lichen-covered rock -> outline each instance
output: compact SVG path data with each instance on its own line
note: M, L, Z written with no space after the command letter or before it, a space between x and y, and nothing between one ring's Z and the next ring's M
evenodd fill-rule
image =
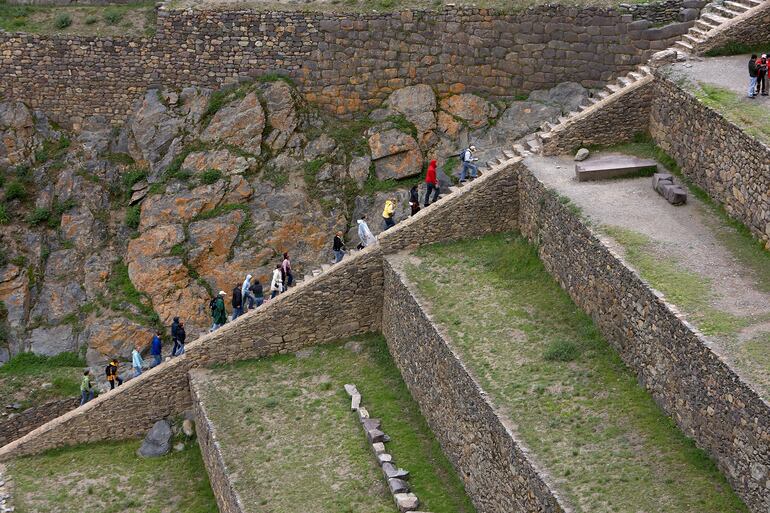
M141 164L146 164L154 171L161 171L181 149L181 142L180 137L184 123L183 119L175 114L165 105L161 101L158 91L151 88L134 106L134 114L128 125L131 137L129 145L129 151L134 160Z
M292 89L286 82L279 80L267 84L263 90L262 94L266 104L267 112L267 121L272 130L265 139L265 143L274 151L278 151L285 147L290 138L298 126L299 121L295 106L295 100Z
M394 111L407 115L407 119L411 115L435 111L436 109L436 97L432 88L426 84L419 84L417 85L404 87L393 92L388 98L385 103Z
M35 132L33 115L29 108L21 102L16 101L0 102L0 166L13 166L28 161L34 149L35 143Z
M30 300L30 292L28 287L29 281L27 274L22 268L12 264L9 264L4 267L0 268L0 299L4 304L7 311L7 321L11 327L18 327L22 326L26 318Z
M98 366L113 357L125 360L129 359L134 346L138 344L142 347L146 347L150 344L154 331L148 327L122 317L97 319L86 328L81 336L81 345L85 345L88 349L86 355L88 365Z
M166 193L161 195L152 195L145 199L142 205L139 230L143 231L158 225L191 221L198 214L211 210L217 206L226 193L226 181L220 180L213 184L200 186L190 190L180 187L167 189Z
M472 128L480 128L488 123L489 118L497 116L498 112L496 107L482 98L476 95L468 93L454 95L446 98L441 101L441 109L457 117L462 119Z
M36 354L47 356L53 356L64 352L77 350L77 338L73 331L72 325L67 324L50 327L42 327L32 330L29 340L30 350Z
M337 147L337 143L331 137L326 134L323 134L317 138L311 141L307 144L304 150L304 156L306 160L313 160L320 157L327 157L331 155Z
M348 168L348 177L355 181L358 186L361 188L366 181L370 173L371 159L368 155L364 156L357 156L352 158Z
M413 137L396 129L389 129L372 135L369 139L369 145L374 162L377 178L381 180L394 178L398 179L419 174L422 170L423 157L418 144Z
M156 457L164 455L170 452L171 444L172 432L170 424L165 420L160 420L155 423L146 436L137 452L140 456L147 457Z
M256 92L250 92L242 99L233 101L219 109L201 135L201 140L205 142L217 142L234 145L242 150L255 156L261 153L262 136L265 125L265 115Z
M575 82L563 82L550 89L533 91L529 95L528 100L543 103L554 106L559 107L563 113L575 111L589 96L587 89L580 84Z
M235 155L226 149L197 152L193 152L187 155L182 164L182 169L191 171L195 174L201 173L207 170L216 170L226 175L241 174L249 170L257 161L253 158L246 158L242 156Z

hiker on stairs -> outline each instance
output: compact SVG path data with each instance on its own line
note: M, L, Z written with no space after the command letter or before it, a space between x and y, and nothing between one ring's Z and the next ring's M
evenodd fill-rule
M427 169L425 180L427 191L426 191L423 205L426 207L431 203L430 196L433 191L433 197L432 202L434 203L438 200L440 192L439 183L436 172L437 162L436 160L431 160Z
M470 170L470 178L471 180L476 178L479 170L474 162L480 160L474 156L476 149L475 145L471 145L460 154L462 166L459 179L460 183L465 183L467 171Z
M366 216L362 214L360 218L357 220L358 228L358 235L360 240L360 244L358 245L358 249L362 249L369 246L373 245L377 243L377 239L373 234L367 224L365 218Z

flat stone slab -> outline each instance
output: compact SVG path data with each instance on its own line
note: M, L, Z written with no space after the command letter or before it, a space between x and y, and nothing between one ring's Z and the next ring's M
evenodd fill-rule
M577 180L581 182L583 181L598 180L628 176L647 171L653 171L657 170L657 162L653 160L640 158L631 156L613 155L603 155L588 160L575 165L575 169Z
M410 493L398 493L393 496L400 513L403 513L411 511L415 511L419 505L419 500L414 494Z

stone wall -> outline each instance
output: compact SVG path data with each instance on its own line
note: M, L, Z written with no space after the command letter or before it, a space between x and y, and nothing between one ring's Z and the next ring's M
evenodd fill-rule
M501 414L480 386L470 370L466 368L449 343L437 328L418 299L412 293L413 287L387 258L384 265L385 287L382 327L391 354L404 380L445 453L463 480L465 489L479 513L508 513L514 511L564 512L564 508L550 486L550 478L538 465L510 428L510 421Z
M770 42L770 31L768 27L770 23L770 2L765 1L755 9L729 20L713 31L705 41L694 46L693 53L699 56L711 49L720 47L730 42L735 42L753 46L759 46Z
M221 451L221 447L217 439L216 429L210 420L203 404L199 398L199 394L196 382L196 376L199 370L192 370L189 375L191 395L195 417L197 438L213 491L217 501L219 513L241 513L245 511L239 495L231 483L230 479L231 475L228 471Z
M555 155L572 152L581 146L596 145L610 145L630 140L635 134L646 132L649 122L650 105L653 95L653 76L647 75L641 79L569 119L565 122L556 126L552 131L541 134L544 155Z
M433 85L439 94L476 91L494 99L545 88L571 79L593 88L645 61L652 52L665 48L690 27L690 22L662 29L646 28L621 11L592 7L546 6L534 7L511 15L475 8L448 8L440 12L418 11L354 14L239 11L158 11L157 31L153 38L116 38L0 33L0 96L22 100L46 112L62 125L78 127L86 115L105 114L117 124L125 118L132 102L152 83L175 89L193 85L216 87L246 77L279 70L292 77L309 100L342 115L376 106L394 89L421 82Z
M649 131L658 145L678 162L683 174L708 193L711 198L721 204L730 216L743 222L770 250L770 148L747 134L739 127L727 120L719 113L704 105L691 94L659 74L652 101Z
M623 3L618 6L619 10L633 15L634 20L645 20L654 25L662 25L674 22L690 20L698 17L700 10L706 2L705 0L665 0L660 2L644 3Z
M78 407L80 398L72 398L53 400L39 406L27 409L20 413L16 414L0 423L0 447L26 434L49 421L66 413Z
M665 412L672 417L682 431L710 454L735 490L752 511L767 511L770 506L770 404L763 399L728 366L715 348L615 254L574 214L522 164L520 170L520 231L538 246L540 257L546 267L580 308L591 316L599 329Z

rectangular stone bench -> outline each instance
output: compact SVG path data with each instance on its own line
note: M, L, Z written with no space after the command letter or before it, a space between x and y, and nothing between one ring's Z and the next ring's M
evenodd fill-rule
M630 176L645 172L653 172L657 170L657 164L654 160L646 159L631 156L609 155L592 158L575 165L576 177L579 182L583 181L598 180Z

